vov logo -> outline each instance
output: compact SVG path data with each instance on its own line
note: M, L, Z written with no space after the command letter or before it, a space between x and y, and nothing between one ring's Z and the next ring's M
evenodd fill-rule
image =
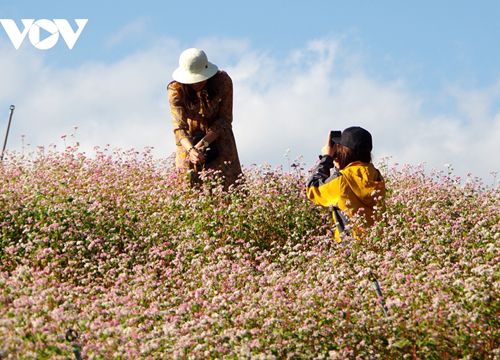
M19 29L15 21L11 19L0 19L0 23L3 27L7 35L15 48L19 49L27 35L32 45L38 49L43 50L49 50L57 44L60 34L63 39L70 50L73 48L81 34L89 19L74 19L77 27L75 32L67 19L55 19L51 20L45 19L40 19L35 21L35 19L21 19L24 29ZM41 30L45 31L45 37L41 40Z

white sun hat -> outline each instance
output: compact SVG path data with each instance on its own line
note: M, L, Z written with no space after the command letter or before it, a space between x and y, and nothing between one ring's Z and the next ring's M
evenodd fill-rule
M196 48L189 48L182 52L179 58L179 67L173 72L172 76L175 81L185 84L192 84L203 81L208 79L217 73L218 67L208 61L207 56L204 51Z

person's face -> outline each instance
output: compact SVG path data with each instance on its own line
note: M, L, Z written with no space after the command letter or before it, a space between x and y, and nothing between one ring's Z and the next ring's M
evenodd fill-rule
M198 92L199 91L203 89L206 83L206 79L205 81L197 82L199 83L190 84L191 88L196 91Z

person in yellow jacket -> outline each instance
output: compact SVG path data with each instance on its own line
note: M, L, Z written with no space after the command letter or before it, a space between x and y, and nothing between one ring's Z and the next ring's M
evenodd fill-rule
M353 216L359 214L367 226L371 226L378 215L376 208L384 208L385 182L380 172L374 166L371 161L372 137L368 131L358 126L348 127L343 131L331 132L327 144L323 147L319 162L313 171L307 183L307 197L316 204L326 207L331 207L336 227L335 232L335 238L339 243L345 234L359 238L363 231L359 228L350 230L348 225Z

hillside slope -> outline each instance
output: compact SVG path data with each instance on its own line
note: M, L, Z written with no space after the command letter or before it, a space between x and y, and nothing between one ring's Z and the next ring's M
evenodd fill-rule
M12 154L0 168L0 358L67 359L75 350L87 358L358 358L499 358L499 188L485 188L478 179L461 180L449 174L425 174L421 168L383 169L388 184L387 211L363 241L347 241L340 245L331 240L329 211L311 205L304 196L305 173L298 165L287 171L265 167L245 168L245 181L235 190L225 193L209 182L199 190L182 186L184 180L166 165L155 163L147 153L102 151L91 158L70 147L65 152L41 151L31 159ZM377 275L389 311L385 317L368 273ZM77 331L79 338L72 342L64 339L68 328Z

